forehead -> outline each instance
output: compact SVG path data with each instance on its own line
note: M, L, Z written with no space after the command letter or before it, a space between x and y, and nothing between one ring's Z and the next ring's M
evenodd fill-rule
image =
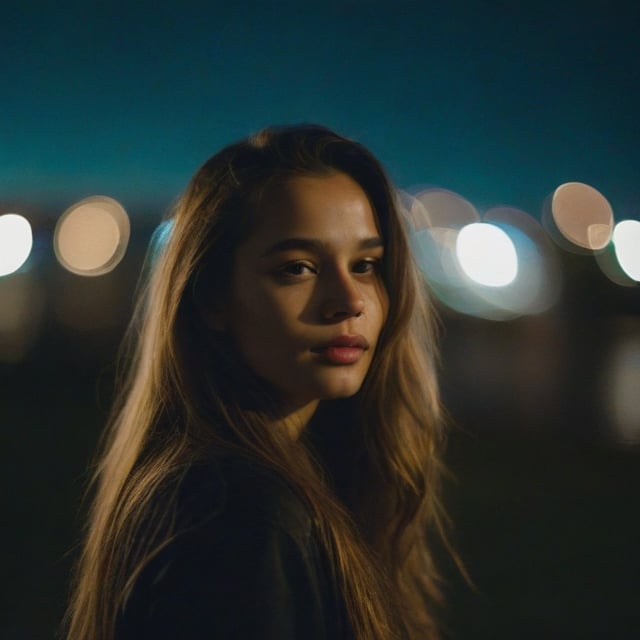
M348 175L341 173L336 173L323 176L301 176L290 179L261 209L248 242L266 244L287 237L313 238L332 243L341 244L347 241L380 236L379 228L373 208L364 190Z

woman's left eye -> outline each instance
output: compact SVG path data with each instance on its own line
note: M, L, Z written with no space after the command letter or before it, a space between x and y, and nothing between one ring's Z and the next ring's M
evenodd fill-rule
M381 265L381 260L377 258L367 259L361 260L355 263L353 269L355 273L371 273L377 271Z

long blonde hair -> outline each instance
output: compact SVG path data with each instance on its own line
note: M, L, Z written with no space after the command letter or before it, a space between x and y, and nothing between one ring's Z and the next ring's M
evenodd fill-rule
M351 625L358 639L438 638L433 606L442 599L428 531L446 540L443 532L444 514L439 503L443 431L435 368L434 317L423 282L410 254L405 226L394 192L380 164L364 147L318 125L269 128L214 155L195 175L174 210L170 238L155 265L133 325L136 347L107 431L95 475L95 492L68 615L69 639L112 639L116 617L141 570L171 540L170 505L156 506L159 491L170 503L172 494L166 490L187 465L217 452L232 452L252 458L279 474L306 502L319 523L323 542L338 578ZM333 172L347 173L361 186L370 200L385 243L384 280L389 298L389 312L375 355L361 391L344 403L350 415L348 445L358 466L341 497L327 478L326 470L305 437L297 441L266 425L273 413L268 389L253 377L226 341L218 339L203 321L203 309L226 299L233 253L251 231L252 221L266 209L259 205L296 175L322 175Z

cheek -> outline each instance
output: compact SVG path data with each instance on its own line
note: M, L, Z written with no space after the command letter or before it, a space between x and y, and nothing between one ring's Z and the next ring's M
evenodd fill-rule
M292 325L292 315L286 304L260 291L247 291L246 295L241 295L234 303L229 325L229 330L234 337L239 348L250 361L267 360L276 352L282 352L283 346L291 341Z

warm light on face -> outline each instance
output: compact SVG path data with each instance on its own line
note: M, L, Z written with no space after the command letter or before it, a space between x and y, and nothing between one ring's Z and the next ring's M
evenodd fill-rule
M113 199L101 196L95 196L82 201L74 205L63 214L56 227L54 241L55 252L60 263L68 270L79 275L90 276L102 275L114 269L123 257L129 238L129 219L121 205Z
M359 184L345 174L337 173L326 176L308 176L292 178L272 206L265 207L265 214L234 254L231 299L222 312L211 315L213 328L229 332L246 363L255 375L273 387L288 412L315 406L318 401L350 397L360 389L372 361L378 339L386 318L388 300L382 277L384 245L371 204Z
M33 243L32 231L29 222L23 217L14 213L10 213L0 216L0 276L8 275L18 270L26 261L30 255Z
M613 234L613 243L617 260L620 266L627 276L636 281L640 282L640 221L630 220L625 220L618 223L615 228Z
M505 232L495 225L484 223L473 223L462 228L458 234L456 242L456 252L461 268L470 279L479 284L491 287L499 287L506 286L514 280L518 271L518 261L514 244Z

